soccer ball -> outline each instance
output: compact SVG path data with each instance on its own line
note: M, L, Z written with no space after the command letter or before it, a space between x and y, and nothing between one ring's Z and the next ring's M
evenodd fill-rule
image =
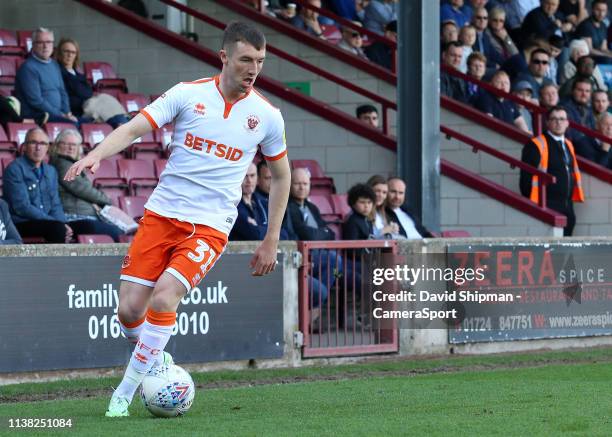
M159 366L153 369L146 375L142 383L140 392L142 401L144 405L154 416L161 417L174 417L182 415L186 413L192 405L195 394L195 386L189 373L182 368L174 364Z

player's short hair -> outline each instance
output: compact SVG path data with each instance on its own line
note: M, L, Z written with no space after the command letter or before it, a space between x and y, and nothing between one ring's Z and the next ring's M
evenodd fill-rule
M356 108L356 116L358 119L361 115L366 114L368 114L374 111L377 115L379 113L378 112L377 108L372 105L368 104L363 104L365 105L361 105Z
M258 50L260 50L266 46L266 40L264 34L259 29L248 23L236 21L232 21L226 27L223 35L222 48L230 53L237 42L242 42L246 44L250 44Z
M354 206L360 198L370 199L374 204L376 200L376 196L372 188L368 185L359 183L350 188L347 195L347 200L350 207Z

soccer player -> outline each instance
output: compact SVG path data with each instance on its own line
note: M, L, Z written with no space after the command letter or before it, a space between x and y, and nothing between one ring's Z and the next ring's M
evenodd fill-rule
M275 268L280 229L287 202L290 183L290 174L284 134L284 122L279 110L271 105L253 86L263 64L266 52L264 34L247 23L232 22L226 28L219 54L223 65L220 75L211 78L177 84L145 108L129 122L119 127L88 155L70 168L64 179L72 180L87 168L94 174L102 160L122 150L144 134L171 122L175 125L170 158L158 185L145 205L145 215L122 266L118 317L126 337L136 344L123 379L113 394L106 415L111 417L128 416L128 407L138 386L156 362L167 362L172 359L163 351L171 335L176 318L176 311L181 298L200 282L222 254L237 214L236 207L241 197L241 185L248 168L259 146L273 173L270 191L268 229L263 241L256 249L250 263L254 276L268 275Z

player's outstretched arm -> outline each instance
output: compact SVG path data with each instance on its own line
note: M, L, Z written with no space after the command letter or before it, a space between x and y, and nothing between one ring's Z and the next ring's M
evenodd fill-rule
M268 227L266 235L261 243L256 250L251 262L251 267L254 268L253 275L258 276L267 274L274 270L276 263L278 243L284 214L286 209L289 194L291 177L289 163L287 155L275 161L269 161L268 163L272 176L269 198L268 215Z
M63 179L67 181L72 181L86 169L89 169L92 174L96 172L100 165L100 161L118 153L129 146L136 139L151 131L152 127L148 120L142 114L138 114L128 122L120 126L111 133L86 156L71 166Z

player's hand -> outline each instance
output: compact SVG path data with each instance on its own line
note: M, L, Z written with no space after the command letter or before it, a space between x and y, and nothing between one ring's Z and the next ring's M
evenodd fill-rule
M68 170L65 175L64 178L65 181L72 181L81 174L84 169L89 169L92 174L96 172L100 165L100 160L91 155L87 155L87 156L73 164Z
M250 267L254 269L252 273L253 276L263 276L273 271L278 263L276 259L277 257L277 242L266 240L264 240L257 248L250 262Z

